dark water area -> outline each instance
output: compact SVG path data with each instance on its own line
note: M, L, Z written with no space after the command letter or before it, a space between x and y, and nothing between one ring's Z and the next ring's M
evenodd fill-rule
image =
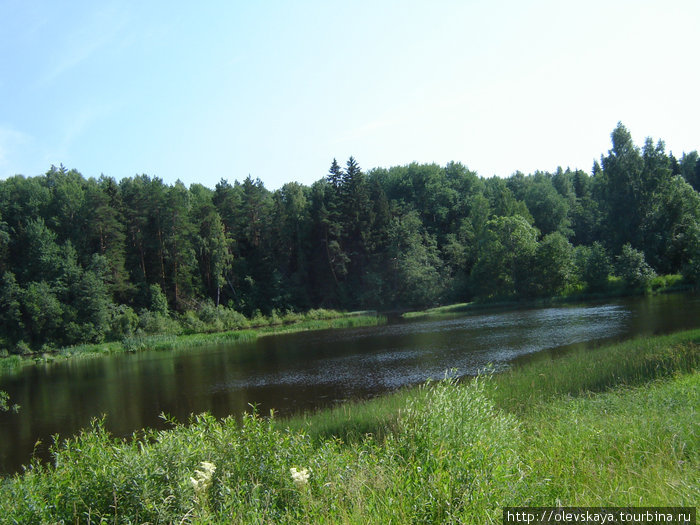
M19 413L0 413L0 474L16 473L34 454L45 459L55 434L67 437L88 426L93 418L106 416L106 427L116 436L126 436L143 427L165 428L160 413L166 413L185 423L191 414L209 412L218 417L241 414L255 404L262 415L273 409L280 416L327 406L346 400L371 397L409 385L443 377L447 370L456 369L459 375L473 375L490 365L498 369L513 363L560 355L573 347L598 345L606 342L700 327L700 297L677 294L621 299L602 303L520 309L477 311L416 320L394 319L386 326L310 332L264 337L254 342L171 351L116 355L91 359L77 359L26 368L15 374L0 377L0 389L9 392L11 402L22 405Z

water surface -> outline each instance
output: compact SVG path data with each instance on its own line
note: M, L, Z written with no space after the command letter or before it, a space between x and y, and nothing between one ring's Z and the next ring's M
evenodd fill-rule
M54 434L68 436L87 426L92 418L106 416L107 429L123 437L143 427L162 427L161 412L186 422L190 414L208 411L217 416L239 415L254 403L263 414L272 409L283 415L333 404L347 399L364 398L444 375L446 370L456 369L460 375L474 374L488 365L498 368L516 362L564 352L573 347L700 326L700 298L678 294L646 298L633 298L597 304L540 308L480 311L409 321L395 320L384 326L267 336L254 342L171 351L122 354L92 359L77 359L27 368L12 376L0 377L0 390L7 390L13 403L22 405L19 414L0 413L0 473L14 472L29 460L33 451L44 457Z

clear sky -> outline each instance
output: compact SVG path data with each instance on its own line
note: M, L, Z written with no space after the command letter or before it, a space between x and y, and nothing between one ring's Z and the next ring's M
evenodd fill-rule
M292 181L309 184L325 176L334 156L342 164L353 154L363 169L418 163L459 161L483 176L507 176L516 171L554 170L558 166L591 170L592 162L610 149L610 132L622 120L640 146L646 136L663 139L676 156L700 148L699 0L389 1L205 1L200 2L0 0L0 177L43 174L53 164L78 169L85 177L111 176L117 179L144 173L171 183L178 179L213 187L219 181L259 177L270 190Z

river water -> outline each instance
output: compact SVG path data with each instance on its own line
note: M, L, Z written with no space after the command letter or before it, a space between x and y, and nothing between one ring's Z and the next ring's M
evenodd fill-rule
M45 458L53 435L69 436L89 425L91 418L106 416L106 427L116 435L126 436L143 427L163 427L162 412L186 422L190 415L207 411L219 417L250 410L250 404L256 404L263 415L273 408L282 415L326 406L349 399L366 398L432 378L442 378L446 370L456 369L459 375L471 375L490 365L497 369L518 361L544 358L581 345L591 346L641 335L664 333L700 326L700 297L675 294L569 306L499 310L483 310L410 321L395 319L385 326L311 332L264 337L254 342L171 351L122 354L92 359L77 359L25 368L16 374L0 377L0 390L8 391L12 403L21 404L19 413L0 413L0 474L15 472L35 454Z

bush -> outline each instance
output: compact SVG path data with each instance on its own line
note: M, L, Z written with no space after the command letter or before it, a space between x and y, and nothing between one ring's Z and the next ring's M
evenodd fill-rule
M250 328L250 323L246 317L241 313L233 309L219 306L218 311L225 330L238 330Z
M679 274L671 274L669 275L659 275L653 278L650 285L652 291L660 291L677 289L681 287L683 282L683 276Z
M293 311L294 310L289 310L283 315L282 322L285 324L291 324L303 321L304 319L304 315Z
M206 324L198 317L197 313L191 310L189 310L180 315L179 321L182 327L184 333L187 334L202 333L206 331Z
M249 328L250 323L244 315L231 308L228 308L221 305L217 307L211 300L205 300L196 311L189 310L180 316L180 322L185 333L211 333L244 329Z
M579 275L587 285L587 289L592 292L599 292L605 290L608 284L608 278L612 270L612 266L606 250L600 243L594 242L590 247L586 246L581 246L577 247L576 258Z
M496 410L484 391L484 379L478 378L464 385L458 385L455 379L447 378L436 385L423 387L429 389L426 396L409 402L396 436L397 447L406 462L402 474L409 479L400 481L398 489L407 492L405 499L412 498L413 514L410 521L415 523L484 522L485 514L497 522L499 507L507 498L512 497L512 489L519 477L519 460L517 450L520 439L519 425L514 417Z
M305 320L326 320L336 318L340 316L339 311L331 310L320 308L318 309L312 309L307 312L304 316Z
M31 349L28 344L23 341L19 341L12 350L13 354L24 355L29 355L33 353Z
M152 284L149 288L149 310L155 313L165 316L169 315L169 310L167 298L158 284Z
M263 315L260 310L255 310L252 315L250 319L250 327L258 327L269 326L271 321Z
M110 340L120 340L126 337L133 335L137 328L139 323L139 317L130 306L121 305L111 305L109 313L109 327L107 337Z
M656 275L653 269L646 263L643 251L634 249L628 242L622 248L622 252L616 259L616 265L618 274L624 281L628 289L637 289L650 290L652 280Z
M178 322L170 318L169 316L147 310L142 310L139 315L138 329L144 333L149 334L173 334L175 335L181 333L182 328Z

